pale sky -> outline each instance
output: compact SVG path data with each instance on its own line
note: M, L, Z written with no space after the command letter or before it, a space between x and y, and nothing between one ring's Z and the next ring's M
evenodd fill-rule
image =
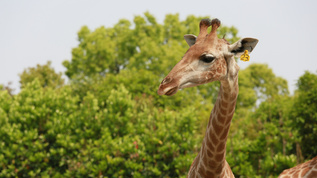
M84 0L56 0L52 1L46 0L0 0L0 84L6 84L12 82L12 87L16 89L15 93L19 91L19 74L29 67L34 67L38 64L45 64L48 60L52 61L52 65L58 73L66 70L62 65L63 60L71 60L71 50L78 45L77 34L81 27L86 25L92 30L100 26L111 27L123 18L131 20L137 15L142 15L147 11L155 16L158 22L162 23L167 13L178 13L182 21L189 15L217 17L225 26L235 26L239 31L238 36L243 37L253 37L259 39L259 43L251 54L251 62L239 62L239 66L243 69L252 63L267 63L275 74L288 80L290 91L294 91L297 79L306 71L317 72L317 60L315 56L317 51L317 0L220 0L216 1L208 0L184 0L180 1L164 0L120 0L106 1L96 0L92 1Z

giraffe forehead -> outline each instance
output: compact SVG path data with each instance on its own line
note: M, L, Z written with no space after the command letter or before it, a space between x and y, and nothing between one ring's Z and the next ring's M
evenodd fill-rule
M207 54L211 54L215 56L216 57L220 55L228 44L227 43L223 43L221 38L221 42L220 40L216 40L216 41L212 43L208 41L206 41L203 43L199 43L192 46L189 49L186 53L184 57L190 59L191 61L198 60L200 56Z

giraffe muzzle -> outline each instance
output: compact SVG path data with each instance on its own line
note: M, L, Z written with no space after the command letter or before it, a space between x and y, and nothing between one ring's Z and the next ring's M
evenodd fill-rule
M163 80L161 83L161 85L165 85L169 83L173 80L171 77L168 76L164 79Z

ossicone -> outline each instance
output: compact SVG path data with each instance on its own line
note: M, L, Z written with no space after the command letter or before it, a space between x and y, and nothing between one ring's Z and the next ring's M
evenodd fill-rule
M202 19L200 22L200 32L197 38L196 42L203 41L207 37L205 36L209 36L209 37L217 35L216 32L218 27L220 27L221 23L219 19L216 18L212 20L208 19ZM209 32L209 35L207 30L211 25L212 27L212 29L210 33Z

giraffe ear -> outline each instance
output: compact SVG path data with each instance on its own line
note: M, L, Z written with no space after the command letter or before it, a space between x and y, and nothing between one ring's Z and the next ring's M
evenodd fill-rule
M258 39L252 38L243 38L234 43L235 44L229 45L228 51L235 55L233 56L239 57L243 54L245 50L248 50L249 53L251 53L257 44L258 43Z
M186 34L185 36L184 34L184 38L188 45L191 46L195 44L197 37L194 35L190 34Z

